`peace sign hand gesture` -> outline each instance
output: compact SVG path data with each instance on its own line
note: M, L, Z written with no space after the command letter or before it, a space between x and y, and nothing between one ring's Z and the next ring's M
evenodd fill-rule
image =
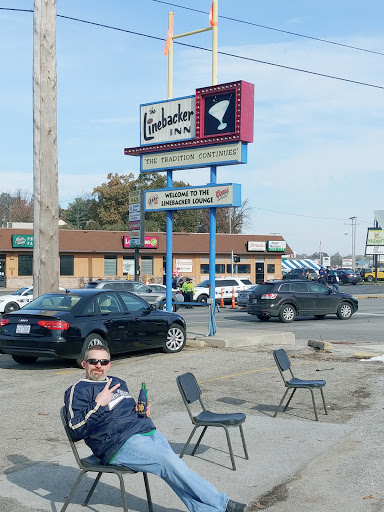
M105 406L108 405L112 398L112 396L115 390L119 387L120 387L120 383L117 384L111 388L109 387L112 381L112 378L107 378L107 382L105 386L101 392L96 396L95 400L97 404L101 406Z

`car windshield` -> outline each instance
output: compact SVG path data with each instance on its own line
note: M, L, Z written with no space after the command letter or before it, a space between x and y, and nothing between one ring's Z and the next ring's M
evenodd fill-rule
M84 287L87 288L96 288L96 287L98 283L96 282L90 282Z
M209 280L204 280L204 281L197 285L197 287L208 287L209 285Z
M24 287L12 293L12 295L20 295L24 292L28 290L28 287ZM33 292L32 288L30 291L30 294L34 293Z
M45 294L37 298L29 303L23 307L23 309L51 311L69 311L80 301L81 297L75 294Z

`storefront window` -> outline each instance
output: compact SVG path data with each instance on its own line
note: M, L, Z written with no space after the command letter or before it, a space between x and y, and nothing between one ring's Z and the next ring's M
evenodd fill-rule
M274 274L275 272L275 264L267 264L267 273L269 273Z
M74 274L74 256L72 255L60 255L60 275L63 276L73 276Z
M233 273L238 274L250 274L251 270L251 268L250 264L235 264L234 267ZM232 273L232 266L233 265L229 264L227 266L227 273Z
M215 273L217 274L221 274L225 273L225 264L216 264L215 267ZM203 274L209 274L209 264L201 264L200 267L200 273Z
M123 259L123 275L127 275L134 276L135 269L134 268L134 257L128 256L124 256Z
M18 275L21 276L29 276L33 275L33 262L32 264L33 259L32 255L24 254L20 254L18 257Z
M153 257L151 256L142 256L141 259L141 267L140 272L142 276L145 276L146 274L151 275L153 275Z
M104 275L109 275L116 276L117 274L117 256L115 255L105 255L104 258Z

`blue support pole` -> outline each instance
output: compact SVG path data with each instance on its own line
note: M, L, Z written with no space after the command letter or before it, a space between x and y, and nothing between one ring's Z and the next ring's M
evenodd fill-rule
M209 248L209 276L210 294L210 298L214 300L211 308L211 313L209 327L209 336L213 336L216 332L215 319L215 272L216 246L216 208L210 208L210 225ZM211 167L210 176L211 179L210 184L216 184L217 180L217 169L216 165Z
M167 311L172 311L172 274L173 252L172 242L173 242L173 210L167 210L166 213L166 307ZM167 187L173 187L173 175L172 170L167 170Z

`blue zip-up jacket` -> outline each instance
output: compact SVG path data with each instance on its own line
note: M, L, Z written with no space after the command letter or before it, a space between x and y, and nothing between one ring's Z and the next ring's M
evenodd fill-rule
M64 399L69 426L75 439L83 439L95 455L100 459L102 464L107 464L111 459L121 448L128 438L136 434L148 433L156 428L149 417L139 417L135 409L135 401L130 395L126 383L122 380L115 377L108 377L113 379L110 388L120 382L120 387L115 390L108 406L100 406L95 401L96 396L105 387L106 381L95 381L87 379L82 379L65 391Z

